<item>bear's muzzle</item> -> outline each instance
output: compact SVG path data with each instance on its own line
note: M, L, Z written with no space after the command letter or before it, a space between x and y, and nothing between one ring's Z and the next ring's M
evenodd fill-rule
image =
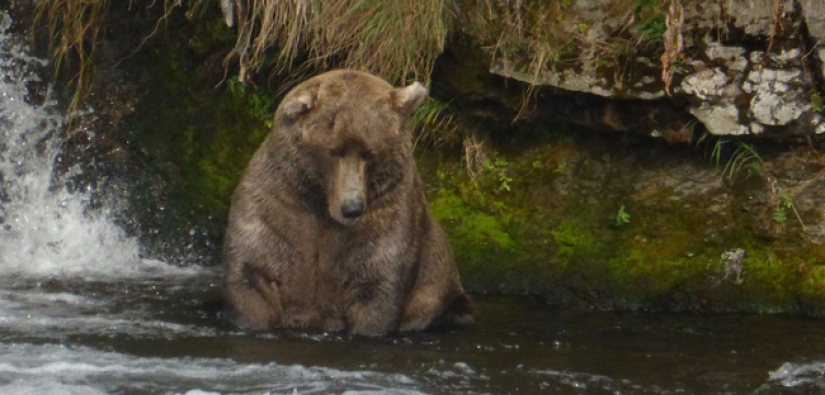
M366 208L366 188L365 161L359 154L352 152L337 159L336 169L329 194L329 214L338 222L345 225L350 225L363 215Z

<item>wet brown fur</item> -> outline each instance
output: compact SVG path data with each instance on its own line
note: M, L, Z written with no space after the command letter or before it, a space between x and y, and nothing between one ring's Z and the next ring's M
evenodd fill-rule
M463 325L472 324L471 303L464 291L445 236L428 209L412 155L410 115L427 95L420 85L394 89L378 77L355 71L337 70L310 79L288 93L276 112L273 131L254 155L233 198L224 248L224 289L227 317L243 328L262 330L281 327L308 328L372 335L423 329L441 324ZM339 216L341 202L355 196L364 200L363 214L353 221Z

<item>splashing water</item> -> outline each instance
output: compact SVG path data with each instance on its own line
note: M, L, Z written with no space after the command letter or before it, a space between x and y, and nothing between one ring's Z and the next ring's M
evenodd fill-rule
M31 87L40 81L35 69L45 65L46 61L31 56L24 45L9 30L12 20L3 12L0 16L0 144L0 250L0 271L4 276L17 275L28 276L117 277L171 270L165 263L140 259L137 241L125 235L124 231L110 220L110 213L105 210L95 212L88 209L89 195L81 193L70 193L65 186L65 182L54 175L53 168L60 151L62 133L65 123L64 117L47 91L43 102L37 102L29 93Z
M198 394L222 394L230 387L231 393L252 394L342 394L425 395L415 389L415 381L402 374L386 374L368 371L344 371L326 368L309 368L298 365L240 363L229 360L198 358L139 358L81 347L67 347L60 345L0 345L0 393L26 393L49 394L161 393Z
M770 381L779 383L785 387L798 387L815 388L819 391L825 391L825 362L801 363L795 363L786 362L777 370L769 373Z

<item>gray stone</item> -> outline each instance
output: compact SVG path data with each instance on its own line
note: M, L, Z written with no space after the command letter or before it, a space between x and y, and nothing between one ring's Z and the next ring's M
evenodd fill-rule
M778 0L778 8L774 8L775 0L724 0L717 2L683 0L685 21L682 25L685 49L674 66L671 94L687 103L685 109L695 116L714 135L758 134L770 129L772 135L810 135L823 132L825 120L812 109L810 92L815 90L811 68L825 78L825 46L819 42L825 41L825 0L803 0L800 5L812 39L819 44L814 53L820 61L815 67L805 64L804 56L808 51L806 38L798 34L801 20L795 19L795 0ZM530 64L523 59L496 58L490 67L492 73L530 83L603 96L649 100L658 100L666 97L660 75L661 64L657 56L635 56L629 60L633 65L622 70L607 71L598 49L611 39L609 31L618 31L637 22L635 14L615 14L608 11L616 0L589 0L573 2L578 17L560 22L579 44L579 61L574 65L567 64L563 69L521 70L516 65ZM749 40L763 40L772 34L787 35L774 37L774 45L755 50L751 44L719 41L717 29L724 23L742 29ZM663 136L661 130L641 131L653 136ZM645 70L628 78L625 70ZM579 23L589 26L586 32L579 31ZM720 22L719 15L725 15L728 19Z
M697 107L690 108L691 113L704 124L710 133L716 135L745 135L749 133L749 128L739 123L739 109L732 103L722 103L714 105L703 103Z
M805 21L807 26L811 41L815 48L812 48L814 56L817 58L818 70L821 78L825 78L825 1L821 0L802 0L800 3ZM820 87L821 89L825 89L825 87Z

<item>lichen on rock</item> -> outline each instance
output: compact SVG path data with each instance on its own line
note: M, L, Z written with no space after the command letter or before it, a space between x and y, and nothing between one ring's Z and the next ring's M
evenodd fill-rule
M684 15L677 29L685 47L678 53L670 54L673 64L660 64L661 43L666 31L667 2L637 2L632 7L618 0L576 3L567 8L551 8L548 14L558 16L556 21L543 20L518 40L503 30L501 37L508 42L486 42L483 35L476 33L479 46L485 48L491 60L488 72L535 86L549 87L614 99L637 99L655 101L666 97L665 85L661 79L650 80L649 75L658 75L664 67L672 74L668 82L675 87L671 96L701 123L709 133L716 135L770 134L775 137L811 136L825 130L822 118L811 105L811 93L825 87L818 86L813 72L823 73L822 58L812 63L805 56L811 51L817 57L822 52L821 5L811 1L802 2L799 7L791 0L730 1L710 3L692 0L680 2ZM545 8L536 1L509 6L497 5L510 11L497 11L515 21L532 11ZM554 38L539 45L536 32ZM638 132L656 136L664 136L651 129ZM523 45L528 51L505 50ZM463 29L472 35L474 30ZM526 29L518 24L515 29Z

